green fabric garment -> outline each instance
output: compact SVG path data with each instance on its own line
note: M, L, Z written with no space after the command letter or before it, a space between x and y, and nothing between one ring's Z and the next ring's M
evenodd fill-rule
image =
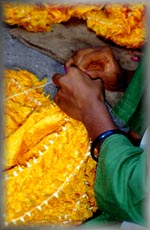
M115 134L106 139L103 143L100 154L98 163L95 183L94 187L95 191L95 195L98 207L111 216L115 220L124 220L134 222L145 226L144 215L144 202L146 191L144 190L146 182L146 176L145 159L146 155L144 153L142 148L133 146L129 140L125 136L121 135Z
M101 229L101 227L107 226L105 227L110 226L117 227L121 225L121 222L114 220L115 219L108 214L109 213L102 212L101 214L89 220L88 220L81 225L81 228L82 230L85 229L93 230L94 227L94 230L96 226L97 229ZM80 225L79 228L80 230ZM113 229L115 229L114 227Z
M119 134L115 134L104 140L103 144L102 144L98 162L95 182L94 187L95 192L95 196L99 209L103 211L102 214L96 217L91 220L87 221L83 224L84 227L95 226L113 225L117 222L127 221L139 224L145 226L145 199L146 193L145 189L146 179L146 174L145 159L146 155L142 148L133 146L126 136Z
M122 98L121 99L113 109L111 113L120 119L120 120L130 128L136 132L140 135L144 135L143 134L147 125L146 121L145 112L146 114L145 98L144 93L145 95L146 77L145 71L146 67L146 57L144 57L139 64L137 69L134 75L131 80L131 81Z
M144 203L146 191L144 189L146 186L146 166L145 162L146 154L142 148L133 146L133 144L124 136L120 134L114 134L106 139L103 143L100 151L94 187L97 204L102 213L98 216L85 222L82 227L89 227L102 226L110 224L114 225L115 221L121 222L123 221L127 221L146 226L144 213L145 211L145 203ZM130 83L123 96L116 106L112 110L113 115L120 119L123 123L142 136L147 126L145 116L145 106L144 97L146 85L145 73L146 57L140 63Z

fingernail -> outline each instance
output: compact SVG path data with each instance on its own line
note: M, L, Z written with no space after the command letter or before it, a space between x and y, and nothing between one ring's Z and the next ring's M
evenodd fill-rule
M139 62L140 61L140 57L136 56L132 56L131 59L132 61Z
M67 72L68 74L69 68L70 67L65 67L66 74Z

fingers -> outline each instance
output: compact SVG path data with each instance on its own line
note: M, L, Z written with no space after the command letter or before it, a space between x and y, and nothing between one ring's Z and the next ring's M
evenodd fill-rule
M55 84L55 85L59 87L58 90L53 99L56 104L63 110L67 112L73 116L75 115L75 109L77 105L84 104L85 99L85 97L87 101L89 94L91 98L99 98L99 100L104 101L104 89L103 82L99 79L92 79L88 77L85 77L85 74L84 74L78 69L74 67L70 67L68 74L63 75L57 74L55 74L52 78ZM70 108L70 106L74 105L74 109L72 113Z
M59 106L60 106L60 98L58 94L58 92L54 97L53 99L55 103Z
M52 78L52 80L57 87L64 87L64 84L67 80L69 78L72 76L76 75L76 72L74 71L80 71L75 67L70 67L67 72L67 73L63 75L58 73L54 74Z
M93 53L93 48L85 48L87 49L82 49L77 51L74 55L73 57L74 63L75 65L79 67L81 62L82 62L83 59L85 55L87 55L91 53L92 51Z
M52 78L52 80L57 87L60 87L61 85L60 79L64 76L63 75L56 73L58 74L55 74Z
M97 78L102 79L104 80L103 77L104 79L103 74L103 72L98 70L90 70L86 71L87 75L91 77L89 78L95 79L99 79Z
M74 60L73 57L71 58L66 62L65 67L65 68L69 68L70 66L74 64Z
M79 66L80 62L81 62L85 55L89 54L94 51L93 50L93 49L96 50L96 47L95 49L93 48L84 48L86 49L81 49L74 53L74 55L66 62L65 67L67 68L73 65Z
M63 99L64 92L62 87L59 87L57 92L53 98L54 102L61 108L61 103L62 105L61 101L62 103L62 97Z
M65 66L68 67L69 67L74 64L75 65L79 67L80 64L81 66L81 63L87 54L88 57L93 53L97 52L102 54L102 57L104 53L105 55L105 53L109 55L112 55L112 51L110 47L108 46L97 46L99 47L85 48L81 49L75 52L73 56L66 62Z
M80 68L88 70L92 70L93 68L93 70L101 68L103 68L104 64L103 64L105 60L105 56L101 54L101 53L98 49L97 51L91 52L90 55L85 55L83 60L82 61L81 63L80 61Z

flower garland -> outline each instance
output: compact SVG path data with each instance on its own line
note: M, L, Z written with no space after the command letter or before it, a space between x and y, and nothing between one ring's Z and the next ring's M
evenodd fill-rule
M96 168L96 164L90 156L90 142L87 131L82 123L69 117L52 101L43 92L43 86L48 83L44 80L40 82L37 77L25 70L5 70L5 93L4 104L6 107L5 115L15 118L14 123L10 122L6 124L5 129L10 126L15 127L11 133L6 135L4 139L4 170L3 174L4 180L4 197L3 201L4 213L4 226L23 225L70 225L77 225L90 218L97 209L93 190ZM23 120L18 116L12 115L18 112L18 104L20 101L20 110L26 104L33 109L25 117L22 112ZM18 118L22 123L18 125ZM14 101L11 105L10 101ZM10 106L7 106L8 101Z
M3 4L4 12L4 21L11 25L17 25L24 28L29 31L36 32L43 32L50 31L53 25L56 24L68 21L70 18L74 17L85 20L87 27L93 30L96 34L96 35L104 38L107 40L113 41L115 44L129 48L138 48L144 45L146 41L146 34L145 17L146 5L141 3L123 4L86 4L71 5L71 4L66 5L64 4L53 4L49 3L35 4L30 4L7 3Z

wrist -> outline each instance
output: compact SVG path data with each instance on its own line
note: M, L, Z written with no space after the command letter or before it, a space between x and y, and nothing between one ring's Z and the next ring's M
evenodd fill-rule
M115 124L107 108L103 102L98 101L98 103L92 103L90 107L90 109L84 111L83 119L82 121L84 124L89 134L89 138L90 137L92 141L93 140L99 135L104 132L114 129L118 129L118 128Z
M114 130L109 130L105 132L104 132L96 137L92 143L91 148L91 154L92 158L96 161L98 161L99 154L101 146L104 140L110 136L116 134L121 134L126 136L126 133L124 131L117 129L112 129Z

